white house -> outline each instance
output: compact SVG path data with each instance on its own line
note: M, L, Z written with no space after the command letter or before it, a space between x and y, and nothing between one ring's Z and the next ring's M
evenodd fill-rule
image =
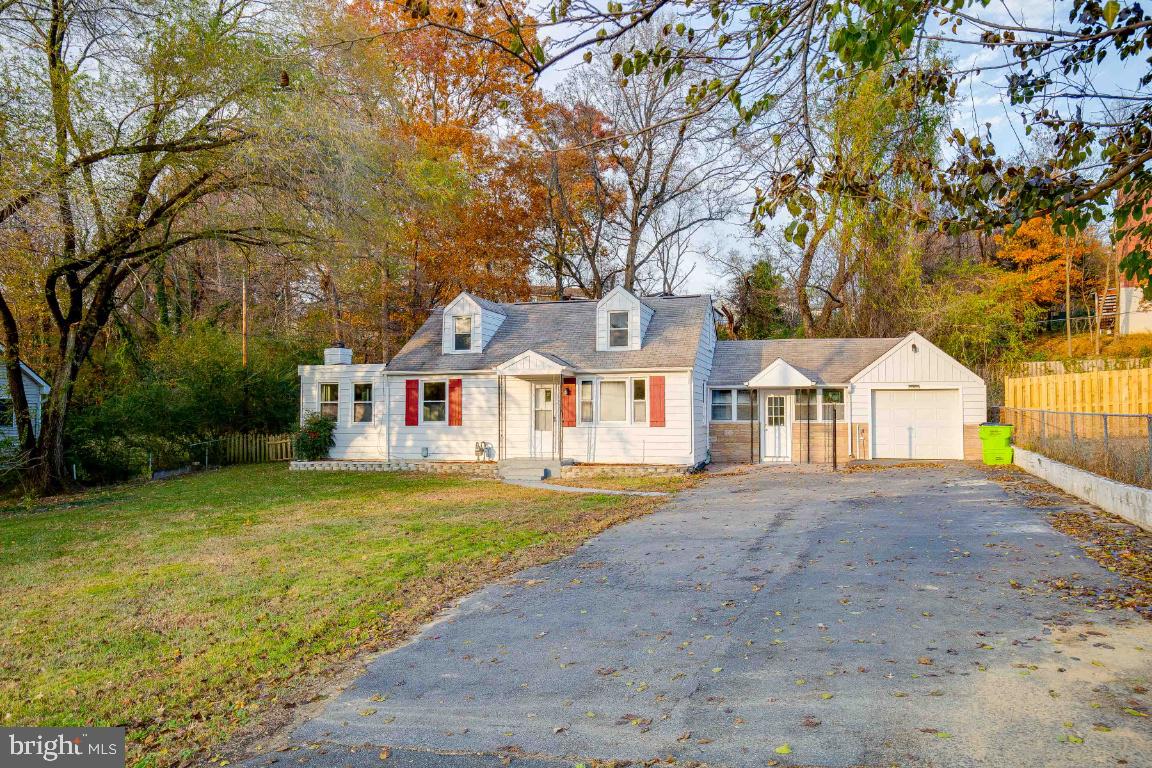
M50 391L49 384L32 369L22 363L21 367L25 392L31 413L34 431L39 432L42 401ZM15 412L10 394L6 372L0 369L0 443L17 437ZM0 444L0 452L4 448ZM4 347L0 347L1 353Z
M985 420L985 385L980 378L916 333L893 339L836 339L717 342L711 301L708 296L637 297L618 287L600 300L499 304L463 293L431 316L388 365L352 365L350 349L328 349L323 365L300 366L302 416L316 411L338 422L332 459L395 461L495 460L554 472L561 463L618 463L692 466L711 461L822 463L838 458L976 458L975 427Z

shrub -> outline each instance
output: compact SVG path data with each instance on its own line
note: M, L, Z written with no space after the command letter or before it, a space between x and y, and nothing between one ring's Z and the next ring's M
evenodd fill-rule
M310 413L294 437L295 456L297 460L313 461L327 458L330 449L335 443L334 435L336 424L334 420L315 413Z

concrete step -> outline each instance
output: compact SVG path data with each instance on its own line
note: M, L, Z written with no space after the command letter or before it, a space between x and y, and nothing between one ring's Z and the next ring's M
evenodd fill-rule
M539 480L549 477L559 477L561 466L560 461L526 458L515 458L501 461L498 466L498 472L501 478L509 480Z

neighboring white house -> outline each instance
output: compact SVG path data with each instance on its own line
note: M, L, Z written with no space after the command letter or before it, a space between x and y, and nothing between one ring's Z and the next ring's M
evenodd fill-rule
M39 434L42 401L49 392L50 388L47 382L28 366L22 363L21 368L23 375L25 391L32 417L34 431ZM17 437L15 413L10 395L6 373L0 369L0 441ZM0 347L1 353L4 347Z
M979 455L975 429L987 417L984 381L916 333L897 339L836 339L717 342L711 300L708 296L637 297L618 287L600 300L498 304L464 293L431 316L388 365L352 365L350 349L326 349L324 365L300 366L302 417L317 411L338 422L332 459L429 461L492 460L555 466L562 462L695 466L710 461L826 462L838 458L974 458Z

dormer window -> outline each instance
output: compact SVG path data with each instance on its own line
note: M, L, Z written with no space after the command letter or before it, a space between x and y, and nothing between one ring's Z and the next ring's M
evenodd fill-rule
M627 348L630 344L630 331L629 326L630 312L626 311L612 311L608 313L609 323L609 348Z
M458 316L454 318L454 351L470 351L472 347L472 316Z

